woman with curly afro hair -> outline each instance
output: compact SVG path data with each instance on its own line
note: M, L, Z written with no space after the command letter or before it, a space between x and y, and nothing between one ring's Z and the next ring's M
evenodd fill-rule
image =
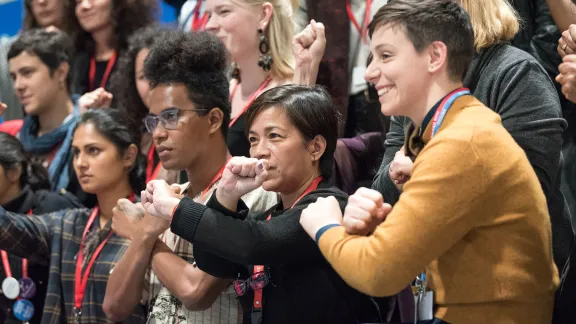
M78 54L74 66L75 75L73 81L72 92L76 94L83 94L100 88L109 89L111 77L115 71L117 59L128 46L128 39L137 29L154 23L154 13L157 9L157 0L141 0L137 1L127 0L76 0L76 4L70 8L69 17L75 17L75 21L81 28L73 36Z

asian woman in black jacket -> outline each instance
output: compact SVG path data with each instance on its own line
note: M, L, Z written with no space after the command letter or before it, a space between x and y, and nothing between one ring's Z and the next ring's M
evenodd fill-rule
M323 258L313 240L309 238L298 223L302 210L319 198L334 195L343 210L348 196L325 181L330 175L337 136L337 113L326 91L320 88L292 85L287 85L272 89L262 94L248 110L246 127L252 158L235 157L227 164L215 194L205 207L186 198L180 200L164 181L151 181L143 195L143 204L149 213L159 217L172 218L171 231L194 244L194 253L198 267L211 275L232 280L244 310L244 323L358 323L359 307L367 297L347 286ZM266 190L278 193L282 202L264 213L252 214L239 197L261 186Z

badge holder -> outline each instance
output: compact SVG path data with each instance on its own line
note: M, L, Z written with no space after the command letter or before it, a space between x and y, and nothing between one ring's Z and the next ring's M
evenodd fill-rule
M414 297L415 305L414 324L418 324L418 321L425 320L433 320L433 292L427 289L426 275L423 271L416 279L415 283L416 293Z

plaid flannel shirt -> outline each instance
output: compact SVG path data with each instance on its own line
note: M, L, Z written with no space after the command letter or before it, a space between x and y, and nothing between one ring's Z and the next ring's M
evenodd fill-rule
M50 266L48 289L44 309L39 311L43 312L42 324L49 324L74 323L74 298L75 262L84 230L88 220L91 210L87 209L70 209L32 217L8 212L0 207L0 248L21 257L27 258L32 262ZM104 247L91 269L82 305L81 324L109 323L102 308L108 277L111 271L123 254L128 246L128 241L118 236L113 234ZM111 229L109 224L103 229L99 231L100 225L98 217L92 227L91 231L98 232L97 244L93 244L88 252L90 257L96 247L107 235ZM130 318L122 323L145 323L145 308L141 306L136 308Z

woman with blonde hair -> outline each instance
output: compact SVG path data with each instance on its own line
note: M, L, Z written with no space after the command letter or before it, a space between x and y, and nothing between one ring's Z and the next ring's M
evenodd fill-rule
M460 4L466 9L470 16L475 38L474 40L476 53L463 78L463 83L477 99L500 115L503 125L525 152L537 175L546 197L552 224L554 259L557 266L561 269L567 260L573 235L570 224L570 212L560 189L562 134L567 125L562 116L560 102L553 83L541 65L529 54L510 45L509 41L515 36L519 29L519 20L516 12L506 0L487 0L480 2L472 0L459 0ZM392 117L390 129L385 140L386 150L380 169L374 180L372 187L382 193L385 201L392 204L398 201L402 188L402 184L409 179L413 161L404 154L403 147L406 129L413 124L408 117Z
M245 112L250 105L260 94L269 89L289 83L314 83L317 70L305 75L294 72L297 64L293 49L294 24L293 17L295 8L298 4L298 0L224 0L220 1L212 0L206 0L206 11L210 17L205 29L215 34L225 45L231 57L233 72L230 90L230 100L232 106L230 128L227 140L230 153L234 156L249 156L249 143L244 133L245 123ZM314 37L317 32L323 33L323 25L313 23L306 28L304 37ZM318 62L313 62L310 66L318 66ZM297 60L303 64L311 63ZM311 59L319 56L313 55Z

